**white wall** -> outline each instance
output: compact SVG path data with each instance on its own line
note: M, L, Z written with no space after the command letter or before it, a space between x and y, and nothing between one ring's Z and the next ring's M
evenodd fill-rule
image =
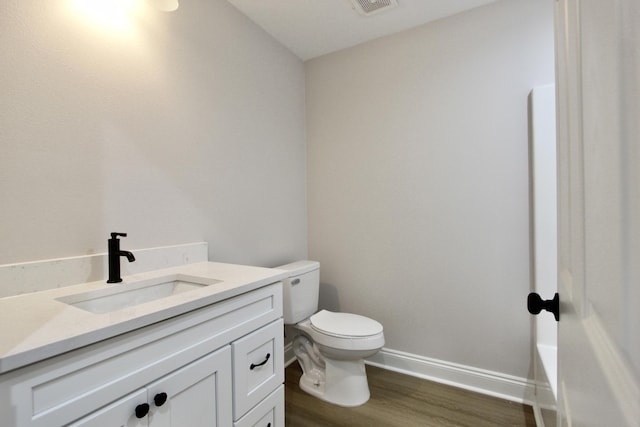
M375 318L383 324L389 349L526 378L530 368L530 319L525 307L529 288L529 226L527 94L535 86L554 81L552 1L505 0L430 24L306 62L309 240L309 257L321 261L321 304L326 308L354 312Z
M304 68L302 62L223 0L184 0L176 13L164 13L145 7L108 26L98 24L79 10L84 0L0 0L0 140L1 148L0 163L0 264L104 252L109 231L129 232L122 245L125 250L207 240L210 259L267 266L307 256L306 179L304 120Z

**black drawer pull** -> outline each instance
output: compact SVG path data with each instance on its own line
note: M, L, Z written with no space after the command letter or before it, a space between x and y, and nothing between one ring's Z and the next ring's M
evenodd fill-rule
M250 370L252 370L257 367L259 367L265 365L268 361L270 357L270 353L267 353L264 361L258 364L253 364L253 362L250 366Z
M158 407L162 407L160 406L164 405L167 400L167 394L163 392L159 393L154 396L154 404Z
M269 422L267 425L267 427L271 427L271 423Z
M137 406L136 405L135 412L135 416L139 419L144 418L148 413L150 408L150 404L144 403Z

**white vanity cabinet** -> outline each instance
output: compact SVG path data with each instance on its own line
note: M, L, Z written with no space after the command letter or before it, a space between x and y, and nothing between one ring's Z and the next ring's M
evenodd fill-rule
M283 359L282 284L276 283L210 305L46 360L0 375L0 425L8 427L44 427L67 426L100 427L167 426L229 427L233 426L284 427L284 372Z

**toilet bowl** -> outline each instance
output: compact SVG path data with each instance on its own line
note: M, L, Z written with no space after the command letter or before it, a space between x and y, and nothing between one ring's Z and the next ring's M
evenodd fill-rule
M364 404L370 397L364 362L364 358L371 356L378 352L384 345L383 327L379 322L360 315L348 313L339 313L323 310L316 313L318 305L319 277L319 263L314 261L299 261L276 268L290 271L290 277L284 281L284 324L293 326L297 334L293 340L293 350L303 371L299 384L302 390L320 399L341 406L352 407Z

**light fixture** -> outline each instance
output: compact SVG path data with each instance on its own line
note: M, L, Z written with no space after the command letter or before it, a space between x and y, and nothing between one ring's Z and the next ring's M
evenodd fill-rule
M388 9L398 6L398 0L350 0L354 9L360 14L364 16L370 16Z
M152 2L159 10L167 12L171 12L177 10L179 6L178 0L151 0L151 4Z

